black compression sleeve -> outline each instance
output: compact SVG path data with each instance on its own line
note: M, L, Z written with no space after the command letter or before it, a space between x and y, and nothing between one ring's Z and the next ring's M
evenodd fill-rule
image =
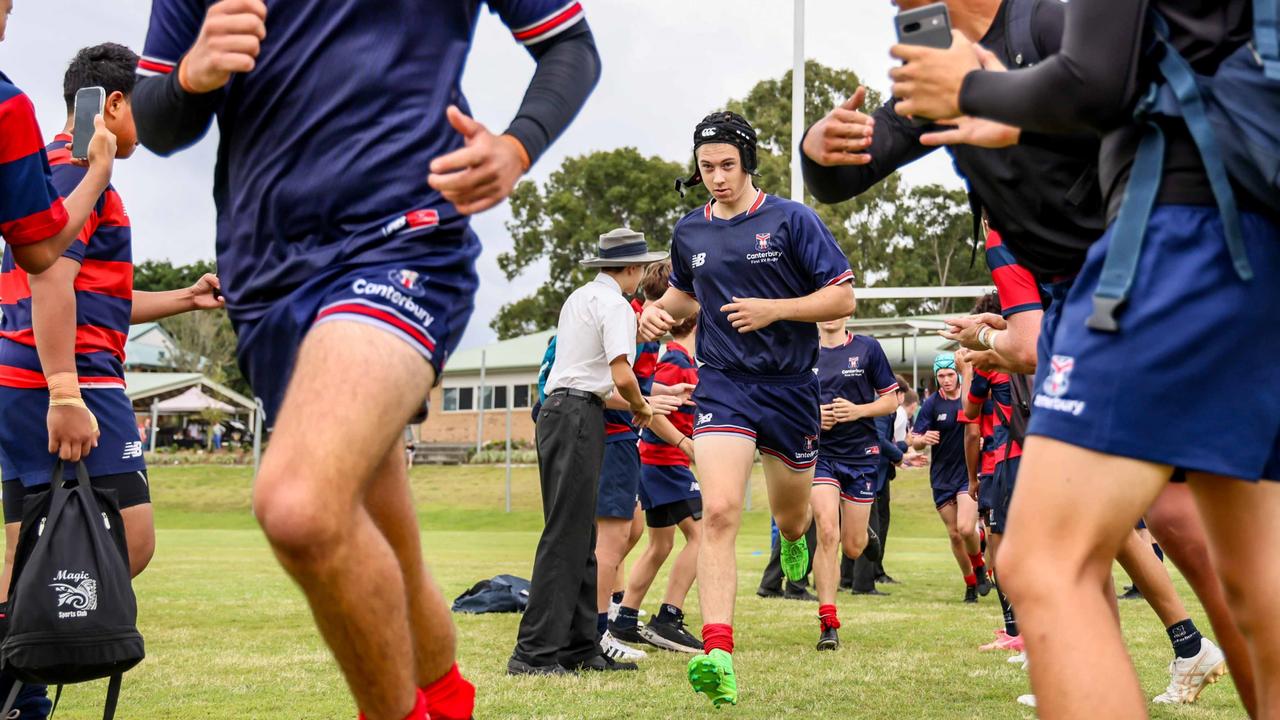
M171 74L140 78L136 84L132 96L132 106L139 139L144 146L162 156L167 156L196 142L206 133L223 95L222 90L204 94L191 94L181 88L178 81L178 72L176 68Z
M1146 0L1072 0L1066 7L1065 28L1061 52L1031 68L1014 72L974 71L967 76L962 86L960 105L965 114L989 118L1030 130L1053 133L1106 130L1126 120L1126 110L1136 95L1136 77Z
M900 118L893 109L893 100L874 111L875 127L871 145L866 152L873 158L870 164L858 166L822 166L801 152L801 167L806 186L819 202L835 203L844 201L863 193L900 168L922 157L935 149L920 144L919 137L930 128L915 128L908 119Z
M522 143L532 162L536 161L546 149L567 127L585 103L600 76L601 62L589 27L585 19L567 31L531 47L530 51L537 61L537 66L517 114L506 131Z

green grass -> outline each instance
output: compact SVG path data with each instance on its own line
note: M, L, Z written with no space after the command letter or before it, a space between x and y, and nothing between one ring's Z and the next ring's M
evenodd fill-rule
M717 711L689 689L683 673L687 657L654 651L638 673L551 679L513 679L503 675L518 623L517 615L458 616L461 667L479 687L477 718L839 718L1031 718L1033 712L1014 703L1014 697L1028 690L1024 672L1004 662L1005 654L979 654L975 649L998 625L999 606L993 594L975 607L960 603L962 588L940 524L932 508L925 476L917 470L897 479L887 567L901 582L888 598L839 597L844 647L837 653L816 654L816 606L754 597L754 589L766 560L768 521L760 478L738 545L740 575L736 629L740 706ZM150 569L137 580L141 628L147 640L148 659L126 677L119 718L268 718L289 720L356 717L344 683L314 629L303 597L274 562L249 513L250 472L224 467L155 467L152 473L160 546ZM414 491L424 525L424 552L447 596L453 598L477 580L504 572L528 576L541 522L535 468L516 468L513 474L513 513L503 513L504 471L500 468L456 467L414 470ZM1163 629L1144 603L1125 602L1121 607L1128 642L1149 697L1163 690L1170 651ZM1207 690L1197 706L1152 709L1155 718L1238 718L1244 716L1229 680ZM70 688L58 717L100 718L101 684ZM1199 626L1208 627L1180 576L1176 580ZM695 598L687 607L691 627L700 627ZM665 574L652 592L646 607L653 612Z

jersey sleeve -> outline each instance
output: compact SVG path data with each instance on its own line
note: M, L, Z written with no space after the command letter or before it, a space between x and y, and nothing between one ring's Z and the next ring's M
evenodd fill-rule
M29 245L45 240L61 231L69 220L61 199L52 182L51 173L32 104L28 97L6 82L0 85L0 237L13 246Z
M897 390L898 384L890 363L879 342L873 339L868 352L868 358L867 375L878 395L884 395Z
M917 435L923 434L932 429L933 415L933 407L932 396L923 402L918 410L916 419L911 431Z
M976 418L970 418L962 409L957 412L956 422L959 424L974 424L980 422L980 417Z
M1007 318L1022 312L1043 309L1039 285L1032 274L1018 263L1010 251L1004 245L998 233L991 231L987 235L985 256L1001 303L1003 317Z
M636 323L635 314L630 305L623 303L598 303L597 321L601 330L602 343L606 362L610 363L618 357L626 357L628 364L634 364L637 349L636 340Z
M807 207L793 214L790 240L800 264L799 270L812 281L811 292L830 286L853 281L853 275L847 258L836 242L830 231L816 214Z
M168 75L172 72L181 58L190 48L198 37L206 12L206 3L201 0L152 0L149 24L142 55L138 64L137 73L142 76Z
M101 195L97 200L84 227L62 256L83 264L87 251L88 242L98 228L105 199ZM69 195L79 184L87 173L87 169L68 164L59 164L52 168L52 178L55 189L63 197Z
M690 260L683 248L680 239L681 224L677 223L671 243L670 254L672 268L669 278L669 285L685 293L696 297L693 287Z
M581 3L577 0L488 0L490 8L498 14L518 42L526 46L531 46L560 34L582 21L585 17Z
M990 396L991 382L990 377L982 371L975 371L975 375L970 387L969 398L972 403L981 405Z

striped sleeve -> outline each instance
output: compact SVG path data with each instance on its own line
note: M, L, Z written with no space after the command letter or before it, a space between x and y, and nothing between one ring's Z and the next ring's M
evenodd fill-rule
M201 0L152 0L149 24L142 54L137 67L137 74L144 77L170 74L181 58L194 43L199 33L206 11L206 4Z
M505 24L510 28L515 39L522 44L528 46L537 44L562 33L583 20L585 16L581 3L576 0L489 0L490 7L499 14Z
M53 185L47 158L32 104L27 96L8 83L0 82L0 234L8 244L18 246L34 244L55 235L65 227L68 217L60 197Z
M998 233L991 231L987 235L985 255L1001 304L1003 316L1007 318L1022 312L1043 309L1040 287L1032 274L1018 263L1010 251L1004 245Z

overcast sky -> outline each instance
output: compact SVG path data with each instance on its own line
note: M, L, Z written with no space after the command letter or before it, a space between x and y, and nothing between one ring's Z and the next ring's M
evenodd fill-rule
M779 77L790 67L792 55L792 2L783 0L583 0L603 61L602 81L576 121L530 172L539 181L554 171L565 157L631 144L643 152L683 162L689 150L691 128L703 115L746 93L760 79ZM0 68L33 99L44 135L52 137L65 121L60 82L67 63L78 48L106 41L122 42L140 52L148 23L149 0L16 0L5 43L0 43ZM125 200L132 223L135 261L166 258L180 264L214 256L214 212L211 194L217 129L198 145L166 160L140 149L133 159L117 165L113 181ZM807 0L806 56L828 65L853 69L873 87L886 90L894 8L888 0ZM531 59L493 14L483 13L462 85L477 118L499 132L514 114L534 66ZM510 216L505 204L475 218L473 225L486 246L478 266L482 281L476 311L461 347L472 347L494 339L487 325L499 306L526 294L541 282L529 274L508 284L496 265L497 255L512 245L503 225ZM944 153L937 152L903 172L909 182L959 184ZM785 195L789 188L764 188Z

